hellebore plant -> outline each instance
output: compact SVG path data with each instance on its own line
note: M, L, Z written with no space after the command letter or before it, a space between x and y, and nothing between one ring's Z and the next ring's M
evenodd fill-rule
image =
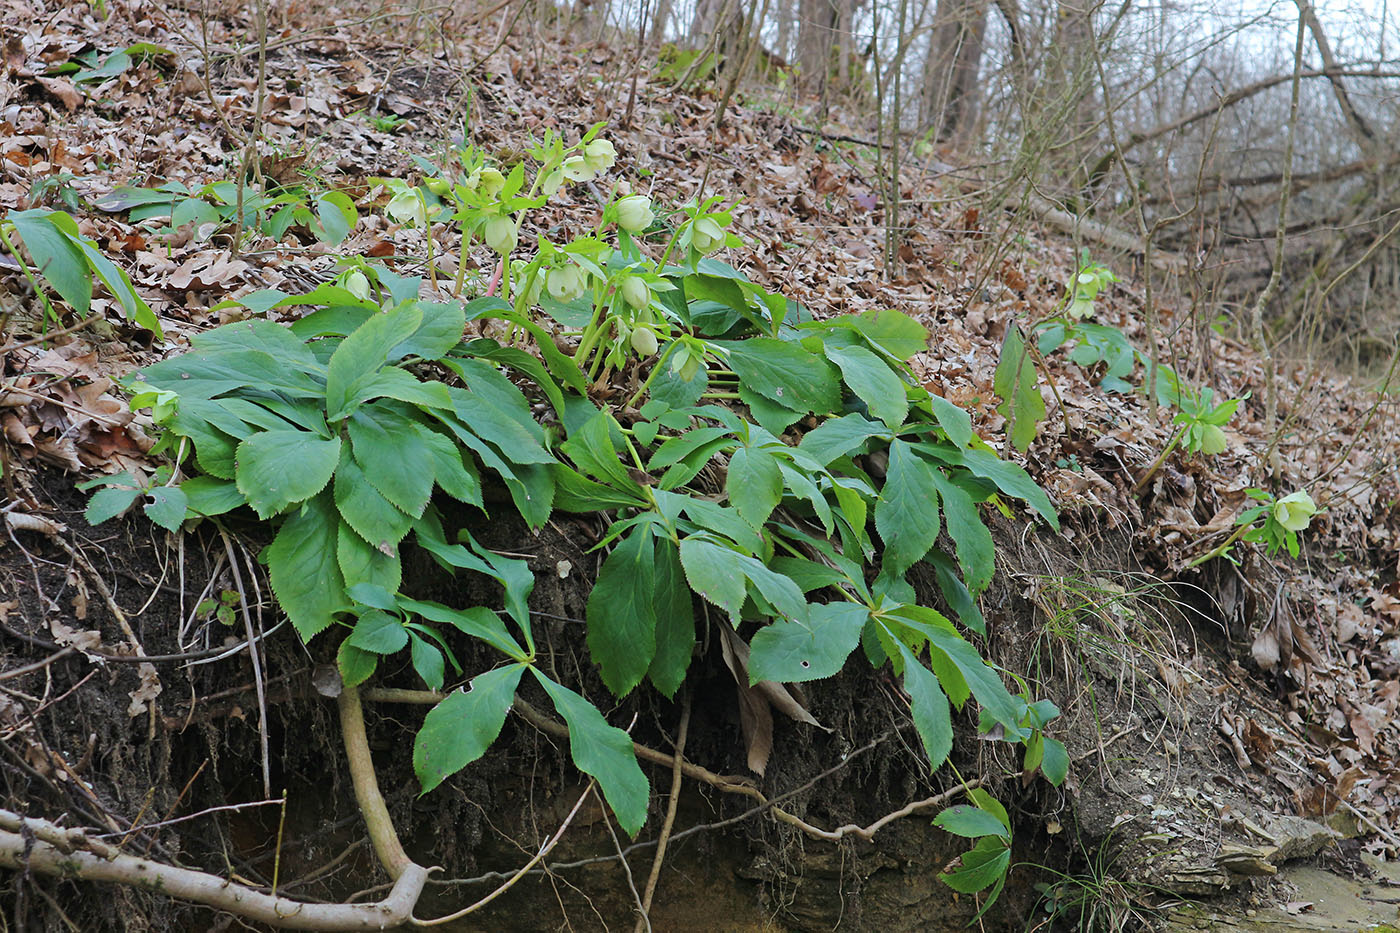
M1238 541L1264 544L1269 555L1275 554L1285 548L1291 557L1296 558L1300 551L1298 533L1308 528L1313 517L1319 509L1307 491L1299 490L1279 499L1264 490L1252 488L1245 491L1249 496L1261 503L1242 512L1236 519L1236 530L1224 543L1189 563L1188 568L1197 566L1219 556L1234 561L1229 549Z

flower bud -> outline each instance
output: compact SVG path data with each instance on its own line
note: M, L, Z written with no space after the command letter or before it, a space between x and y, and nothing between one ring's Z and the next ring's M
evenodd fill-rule
M425 187L432 193L440 197L445 197L451 192L451 186L445 179L439 178L433 178L425 180Z
M1298 491L1278 500L1273 507L1273 516L1276 522L1287 530L1297 532L1305 529L1309 526L1311 518L1317 511L1316 505L1308 493L1304 491Z
M367 300L370 296L370 284L366 276L358 269L345 276L342 283L344 288L356 297L362 300Z
M484 197L494 198L503 190L506 180L505 176L497 169L487 167L479 170L479 179L477 189Z
M625 302L635 310L643 310L649 306L651 298L650 290L645 280L638 276L627 276L620 285L619 290Z
M579 268L573 265L569 265L549 271L548 278L548 288L551 295L555 300L562 302L569 302L581 296L584 291L584 280Z
M631 338L631 346L641 356L648 357L656 353L658 348L658 340L655 334L650 328L639 326L632 331Z
M484 238L488 246L501 255L508 255L515 247L517 243L517 236L514 222L509 216L498 215L487 220L483 229Z
M639 233L647 229L654 220L651 198L644 195L630 195L620 199L616 204L618 223L621 228L631 233Z

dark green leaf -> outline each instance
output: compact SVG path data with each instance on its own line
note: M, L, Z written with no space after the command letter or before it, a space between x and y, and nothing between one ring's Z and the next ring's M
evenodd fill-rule
M859 414L855 413L827 420L811 431L804 435L798 448L824 467L835 460L852 453L872 437L889 437L890 433L884 425L869 420Z
M186 493L178 486L155 486L146 491L151 500L144 507L145 514L157 525L170 531L178 531L184 522L187 512L188 503Z
M334 614L347 606L347 598L336 556L339 519L331 494L327 491L309 500L285 521L266 552L272 588L280 604L305 642L332 623Z
M950 833L966 838L977 838L991 836L1010 839L1010 832L996 815L971 805L956 805L941 811L932 823Z
M1062 785L1067 776L1069 765L1069 759L1067 751L1063 743L1053 738L1045 737L1043 755L1040 766L1042 772L1051 783L1056 786Z
M242 494L238 491L234 482L209 476L195 476L179 484L186 496L189 515L216 516L224 513L247 503Z
M82 316L89 311L92 291L91 274L83 252L53 222L53 212L41 209L21 211L10 210L6 217L14 224L33 260L36 269L71 307Z
M337 654L337 663L343 687L347 688L357 686L372 676L378 665L379 655L351 646L346 639L340 644Z
M1039 390L1037 370L1018 327L1013 322L1007 328L994 378L994 390L1003 400L996 410L1008 420L1008 436L1016 450L1026 451L1036 435L1037 425L1046 418L1046 407Z
M957 615L964 626L980 634L986 634L986 623L974 598L957 574L955 564L951 558L940 550L934 549L926 556L926 560L934 567L938 586L949 606Z
M86 508L84 516L89 525L98 525L126 512L142 494L141 489L109 486L97 491L91 498Z
M517 663L480 674L472 679L469 691L454 691L428 713L414 743L413 762L423 793L427 793L453 774L482 756L498 736L512 704L517 686L526 665Z
M414 668L429 689L440 690L444 683L445 665L442 651L422 636L410 630L410 644L411 660Z
M360 382L378 372L386 363L391 350L411 336L422 322L422 310L413 306L406 306L391 311L375 314L342 341L330 358L326 380L326 402L328 417L335 421L350 412Z
M948 886L961 893L973 894L1001 881L1010 867L1010 850L1006 841L997 837L984 837L973 849L962 855L960 867L939 876Z
M638 527L618 545L603 563L587 602L588 646L592 658L599 666L603 682L615 696L623 697L644 678L655 654L656 602L653 567L654 550L650 528Z
M745 579L742 570L743 555L702 538L690 537L680 542L679 553L689 587L710 602L726 611L733 623L737 625L746 595Z
M656 625L655 632L656 651L648 671L648 677L664 696L673 697L683 680L691 660L696 641L691 590L686 584L677 545L667 538L655 538L655 558L653 568Z
M337 539L337 558L346 586L364 583L376 585L390 592L397 592L402 581L401 563L397 548L382 550L363 539L348 524L341 522Z
M596 707L578 694L551 680L536 668L530 670L550 697L569 729L571 755L575 765L583 772L596 778L620 825L630 836L635 836L645 821L650 790L647 780L637 763L631 740L627 733L608 724Z
M951 442L958 447L966 447L971 441L973 434L971 418L968 412L945 398L930 393L929 399L935 418Z
M903 688L910 698L912 718L932 768L936 770L942 765L951 750L953 737L949 702L940 685L938 677L921 663L913 651L898 636L891 639L903 660Z
M384 498L370 482L347 449L342 450L341 461L336 472L333 491L336 504L344 521L363 539L380 551L395 550L412 525L412 518Z

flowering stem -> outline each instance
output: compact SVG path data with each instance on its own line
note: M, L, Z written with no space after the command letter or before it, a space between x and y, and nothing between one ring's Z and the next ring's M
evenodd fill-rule
M1138 479L1133 488L1134 495L1139 493L1161 467L1165 460L1178 445L1185 432L1185 426L1178 429L1164 449L1149 467L1145 473Z
M1248 531L1253 527L1253 521L1239 526L1234 533L1219 546L1203 555L1191 561L1186 565L1185 569L1191 569L1223 554Z

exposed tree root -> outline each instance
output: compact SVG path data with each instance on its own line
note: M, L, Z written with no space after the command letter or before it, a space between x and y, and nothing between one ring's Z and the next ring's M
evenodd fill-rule
M116 847L88 837L82 830L64 828L50 822L0 810L0 866L76 880L128 884L182 900L201 904L279 928L330 931L381 930L397 927L409 921L431 870L411 861L403 849L380 794L368 746L358 691L345 687L339 697L340 716L353 787L373 846L381 863L395 882L387 898L373 904L312 904L264 893L215 875L123 854Z

